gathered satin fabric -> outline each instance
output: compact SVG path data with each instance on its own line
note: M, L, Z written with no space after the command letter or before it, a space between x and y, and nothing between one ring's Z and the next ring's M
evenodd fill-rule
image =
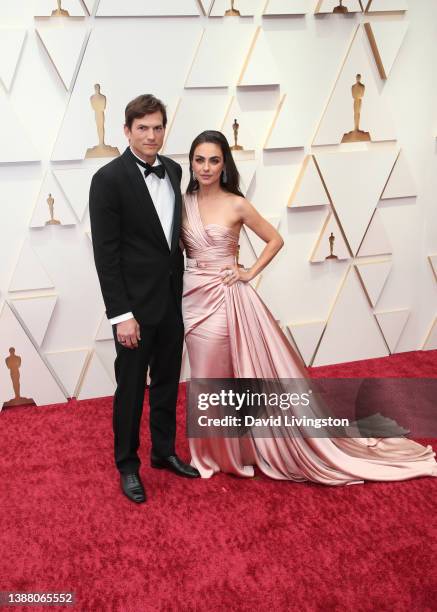
M235 263L239 237L231 228L218 224L203 225L195 195L185 196L187 220L182 229L182 238L186 249L187 267L184 275L183 312L186 342L192 378L307 378L305 367L268 309L250 284L239 281L228 287L223 282L223 266ZM289 436L275 437L266 438L189 438L193 464L205 479L220 471L247 477L254 476L254 465L271 478L298 481L310 481L330 485L353 484L368 480L379 481L404 480L421 476L437 476L437 464L432 446L425 447L404 437L388 438L311 438Z

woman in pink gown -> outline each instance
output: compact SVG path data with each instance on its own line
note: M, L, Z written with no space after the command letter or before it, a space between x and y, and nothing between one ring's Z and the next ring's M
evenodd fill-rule
M242 195L238 186L239 177L227 140L220 132L208 131L197 136L190 150L190 181L185 198L182 229L182 240L186 250L187 266L184 278L183 311L186 341L192 378L263 378L286 379L307 377L305 367L267 308L249 282L266 266L282 246L283 242L279 234ZM333 438L273 437L265 438L227 438L209 437L189 439L193 464L205 479L220 471L244 477L254 476L254 465L271 478L313 482L331 485L359 483L369 480L376 481L404 480L421 476L437 476L437 465L432 447L424 446L403 437L379 438ZM248 271L235 263L240 230L244 223L267 243L256 263Z

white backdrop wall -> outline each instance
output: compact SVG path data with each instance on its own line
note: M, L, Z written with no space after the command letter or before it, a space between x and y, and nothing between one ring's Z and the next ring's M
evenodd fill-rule
M87 149L98 143L90 97L97 82L107 99L105 142L123 151L126 145L122 129L124 105L137 94L151 92L167 102L170 120L163 152L186 166L190 141L203 129L222 129L232 142L232 122L236 116L240 124L239 141L245 150L234 154L250 201L279 229L286 247L254 284L308 364L319 365L380 356L396 352L437 348L437 259L436 152L437 118L436 64L437 56L437 7L433 1L373 0L369 12L362 12L363 3L346 0L348 15L332 14L332 0L236 0L241 17L222 17L231 4L225 0L63 0L62 5L71 17L49 17L58 4L53 0L3 0L0 6L0 405L13 397L11 376L4 360L13 346L20 357L20 394L42 404L62 401L67 397L89 398L113 393L113 342L93 265L87 196L92 173L109 159L84 159ZM365 86L360 127L370 133L371 142L341 143L343 134L353 129L353 102L350 89L358 72ZM249 264L263 246L249 230L241 239L242 263ZM54 216L62 223L47 226L49 193L54 199ZM334 232L336 260L327 260L330 232ZM372 48L365 23L370 24L375 44ZM190 373L185 357L182 378Z

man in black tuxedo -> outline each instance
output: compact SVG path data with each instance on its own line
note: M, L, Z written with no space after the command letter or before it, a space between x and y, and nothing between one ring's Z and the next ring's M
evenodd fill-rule
M89 201L94 257L107 315L112 324L117 355L115 365L117 387L114 398L113 421L116 465L121 475L121 488L131 501L141 503L147 499L139 474L140 461L138 456L140 424L143 406L147 369L150 365L150 427L152 443L151 467L168 469L185 477L199 477L199 471L182 462L175 453L176 407L183 341L183 324L181 310L183 267L183 256L179 245L182 203L180 184L182 172L180 165L169 158L157 155L163 143L167 121L166 109L162 102L151 95L141 95L130 102L125 109L125 132L130 144L122 155L101 168L92 178Z

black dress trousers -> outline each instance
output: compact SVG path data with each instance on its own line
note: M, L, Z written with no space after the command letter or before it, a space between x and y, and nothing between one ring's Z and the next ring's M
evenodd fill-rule
M140 465L138 453L140 442L140 426L145 392L147 369L150 365L150 387L149 392L150 414L150 428L153 454L159 457L165 457L175 454L176 416L176 407L181 365L184 331L181 310L169 283L168 294L160 320L152 325L146 325L139 321L141 339L138 344L138 348L131 349L123 347L117 340L115 324L113 329L117 355L114 363L117 388L114 396L113 411L114 449L116 466L122 474L137 471Z

